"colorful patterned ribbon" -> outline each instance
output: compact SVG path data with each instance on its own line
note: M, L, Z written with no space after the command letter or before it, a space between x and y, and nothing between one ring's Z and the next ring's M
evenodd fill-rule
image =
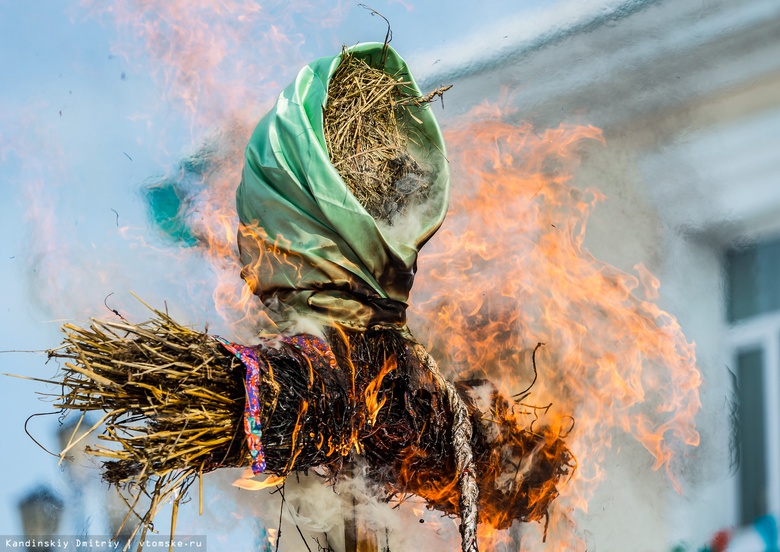
M262 429L261 408L259 395L261 379L259 362L257 356L257 352L254 348L232 343L220 337L215 338L229 351L235 355L247 368L245 383L247 398L244 413L244 428L247 440L247 444L252 460L252 471L256 475L262 472L267 468L262 443Z
M246 392L246 403L244 413L244 428L247 440L247 444L252 460L252 471L256 475L262 472L267 468L262 443L262 412L260 398L261 391L260 386L262 380L258 355L258 348L245 346L230 342L220 337L214 336L218 341L241 361L247 369L245 382ZM321 339L310 334L300 334L294 336L281 338L282 342L290 345L299 350L311 363L316 372L326 369L335 370L339 367L335 356L327 343Z
M320 372L324 369L337 370L338 366L336 358L329 345L321 339L311 334L299 334L297 335L288 337L284 337L280 340L289 344L300 350L308 359L314 367L315 371Z

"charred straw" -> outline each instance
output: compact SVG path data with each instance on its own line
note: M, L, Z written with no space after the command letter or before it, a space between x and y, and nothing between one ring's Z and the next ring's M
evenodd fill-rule
M470 390L487 382L462 382L455 387L441 377L431 358L419 344L390 329L350 332L332 327L327 335L336 363L318 363L291 342L265 341L253 349L265 367L261 384L263 441L267 473L284 476L318 467L335 479L351 454L360 454L368 464L370 478L383 485L389 496L419 495L442 512L462 516L464 550L474 550L477 507L482 521L503 529L515 521L543 520L559 481L573 470L573 460L561 439L546 427L535 432L518 426L505 399L494 390L491 411L482 413L471 398ZM49 353L51 357L63 360L63 394L58 407L84 412L104 411L101 445L87 448L87 452L105 458L104 479L122 490L131 512L128 522L147 529L160 506L172 498L177 503L197 477L221 467L249 466L242 423L245 403L245 368L217 338L180 325L165 314L156 310L152 319L140 324L95 320L85 329L68 323L64 346ZM531 473L505 482L507 468L502 462L516 461L541 448L546 452ZM145 494L152 498L146 511L138 511Z

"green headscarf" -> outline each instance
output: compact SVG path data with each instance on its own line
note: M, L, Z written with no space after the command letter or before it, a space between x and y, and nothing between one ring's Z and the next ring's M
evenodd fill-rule
M302 69L293 83L282 92L272 110L260 121L247 146L242 181L237 191L237 208L240 221L238 240L244 278L269 309L283 321L297 313L361 329L378 324L404 326L406 304L413 281L418 251L442 224L447 209L449 192L449 171L442 134L429 105L410 106L405 126L416 138L409 141L410 154L426 168L430 181L430 198L419 213L414 231L399 232L377 223L352 194L330 161L323 130L323 109L327 100L327 87L343 56L338 55L317 60ZM393 49L378 43L354 46L347 51L377 67L386 54L384 69L390 75L411 83L406 91L417 96L420 92L404 61Z

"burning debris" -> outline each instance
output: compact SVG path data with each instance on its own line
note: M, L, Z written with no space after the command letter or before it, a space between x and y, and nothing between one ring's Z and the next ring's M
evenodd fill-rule
M126 491L131 512L145 532L162 503L172 499L175 513L187 489L203 474L221 467L251 466L254 473L268 472L281 477L316 468L334 481L354 457L363 458L370 478L384 487L388 497L415 493L433 508L461 517L462 550L476 551L477 520L502 529L517 521L544 521L561 479L570 475L575 465L560 428L519 424L517 416L529 406L507 400L487 381L447 382L432 357L407 328L405 311L416 268L417 253L439 227L447 210L449 175L442 136L431 111L403 61L387 44L366 44L309 64L280 96L274 109L260 122L250 141L237 201L240 224L238 239L244 278L280 327L280 335L261 338L258 345L244 346L186 328L159 311L145 324L94 320L89 328L65 325L66 341L49 356L65 360L61 409L107 412L94 428L105 422L101 439L112 445L89 448L90 453L110 458L104 465L104 479ZM402 234L383 232L414 206L416 224ZM143 495L152 497L146 513L137 511Z

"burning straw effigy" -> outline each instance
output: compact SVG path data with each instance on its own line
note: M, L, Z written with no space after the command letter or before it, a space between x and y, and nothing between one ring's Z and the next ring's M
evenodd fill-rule
M560 481L574 470L574 460L557 431L549 427L521 427L515 414L516 401L504 397L487 381L449 382L406 325L405 310L416 267L417 252L440 226L447 208L449 177L441 134L428 104L442 89L423 97L402 59L386 44L366 44L307 65L258 126L249 143L243 177L236 197L240 223L238 242L245 280L278 323L279 333L247 347L179 324L164 312L153 310L150 320L136 325L124 319L94 321L87 327L65 324L65 342L48 354L63 361L61 409L105 412L92 429L102 427L101 444L87 450L104 458L103 478L123 491L129 508L127 521L145 533L162 504L172 500L174 516L187 490L204 474L222 467L251 467L253 472L284 476L313 469L335 482L357 457L365 463L368 477L392 496L417 495L442 512L461 517L462 550L475 551L477 521L504 529L516 521L544 521ZM317 331L302 332L303 320L317 322ZM74 438L62 455L79 443Z

